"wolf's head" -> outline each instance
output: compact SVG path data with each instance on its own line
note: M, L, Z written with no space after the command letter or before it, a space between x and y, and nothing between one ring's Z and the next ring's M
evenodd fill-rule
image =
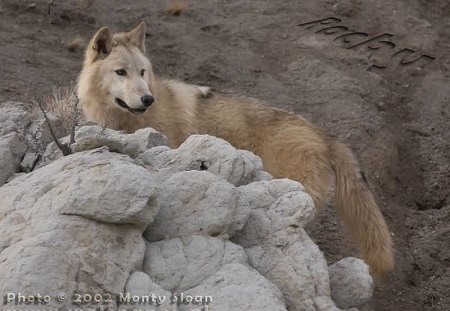
M101 28L92 38L87 48L83 68L78 83L77 94L83 104L93 104L105 106L96 109L116 110L118 109L126 113L140 114L146 111L154 101L153 92L151 91L154 80L151 63L145 56L145 39L146 27L144 21L135 28L129 32L118 33L113 35L107 27Z

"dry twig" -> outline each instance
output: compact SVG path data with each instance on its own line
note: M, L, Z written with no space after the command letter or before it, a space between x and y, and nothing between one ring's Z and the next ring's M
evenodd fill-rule
M39 106L40 109L43 114L49 130L51 136L58 148L59 149L60 149L64 156L65 156L69 155L73 153L71 149L68 145L60 143L54 132L49 119L45 110L41 104L41 103L35 100L31 100L32 103Z

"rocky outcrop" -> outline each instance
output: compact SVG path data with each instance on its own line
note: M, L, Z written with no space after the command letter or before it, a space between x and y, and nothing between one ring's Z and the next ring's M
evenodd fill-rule
M30 295L41 293L56 297L61 291L71 298L76 292L117 294L123 291L127 280L131 272L140 268L145 248L142 233L146 226L158 212L156 201L156 181L147 170L134 164L128 157L108 152L105 148L79 153L66 157L32 173L17 178L0 188L1 203L0 218L0 289L3 293L20 293ZM50 306L61 306L56 300Z
M45 120L44 115L32 105L19 102L9 101L0 104L0 168L0 186L4 184L18 172L29 172L33 170L45 148L52 140L49 129L48 124ZM48 113L49 122L57 138L65 136L65 132L60 120L53 113Z
M346 259L328 268L322 253L302 228L316 216L313 203L301 184L287 179L273 179L264 171L260 158L246 151L237 150L223 140L209 136L191 136L177 149L170 149L164 137L151 129L144 129L130 135L93 126L79 128L71 156L61 156L51 143L46 150L56 156L43 161L31 172L12 179L0 188L0 292L26 295L47 294L51 299L44 307L66 309L79 305L76 300L79 294L97 294L98 301L85 301L89 296L81 297L84 307L111 306L129 310L144 306L157 310L190 310L207 305L213 310L335 310L358 307L370 300L373 285L366 264L356 259ZM14 153L22 150L20 144L5 145L4 159L14 159ZM11 297L11 301L5 300L1 309L16 307L18 302ZM39 304L33 304L30 309L43 307Z

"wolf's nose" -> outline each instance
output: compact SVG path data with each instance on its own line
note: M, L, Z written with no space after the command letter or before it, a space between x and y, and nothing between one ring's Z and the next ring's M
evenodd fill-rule
M151 105L154 101L154 97L150 95L145 95L141 97L141 101L144 106L147 107L151 106Z

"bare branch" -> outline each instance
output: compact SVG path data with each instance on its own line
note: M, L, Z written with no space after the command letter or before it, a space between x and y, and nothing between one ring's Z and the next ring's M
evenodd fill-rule
M104 135L105 131L108 126L108 125L112 123L113 119L111 115L109 115L106 120L102 125L102 129L100 133L100 135Z
M75 131L76 127L78 124L78 119L79 115L78 106L79 100L74 90L73 96L74 95L76 99L75 102L72 117L72 124L70 134L69 148L75 141Z
M54 133L53 129L46 113L40 102L39 102L35 100L31 100L32 103L39 106L40 109L43 114L49 129L50 135L51 133L52 138L59 149L60 149L64 156L65 156L69 155L73 153L69 146L65 144L61 144Z

